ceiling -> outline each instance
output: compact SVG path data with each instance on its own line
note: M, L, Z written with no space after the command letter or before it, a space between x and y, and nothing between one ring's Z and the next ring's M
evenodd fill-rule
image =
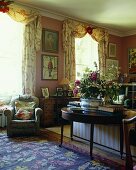
M109 30L113 30L119 32L125 33L136 32L136 0L14 0L19 4L24 4L30 7L32 7L50 12L64 17L65 16L82 21L84 21L91 24L91 25L100 26L104 28L108 28Z

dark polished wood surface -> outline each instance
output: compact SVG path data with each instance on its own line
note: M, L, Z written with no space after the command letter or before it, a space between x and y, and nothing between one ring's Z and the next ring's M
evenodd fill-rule
M123 118L122 114L118 115L120 114L114 114L114 113L112 114L107 112L107 114L103 112L95 110L89 111L85 111L82 109L72 109L72 110L68 108L63 108L61 109L62 113L62 118L67 120L71 120L77 122L87 123L91 124L89 123L98 124L119 124L121 123L122 125L122 118Z
M91 124L90 129L90 155L92 159L93 140L94 128L94 124L98 124L107 125L112 124L119 125L120 127L120 151L121 157L122 159L123 151L123 127L122 120L124 117L123 113L117 113L119 114L113 113L113 114L106 112L102 112L97 110L85 111L82 109L78 108L73 109L67 108L66 107L61 109L62 113L62 120L64 120L63 119L67 120L71 122L71 139L73 139L73 122L75 122L86 123ZM63 141L63 125L64 127L63 121L62 121L61 125L61 141L60 146L62 145Z

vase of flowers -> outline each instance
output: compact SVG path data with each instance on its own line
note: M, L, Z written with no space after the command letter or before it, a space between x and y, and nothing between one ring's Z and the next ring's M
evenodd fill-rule
M116 82L110 81L108 81L107 77L100 78L100 74L98 70L96 68L96 71L93 71L88 68L86 68L85 72L84 72L82 77L81 80L76 80L75 82L75 86L73 90L73 93L76 94L80 93L81 103L81 107L86 107L86 106L92 107L90 106L97 107L98 107L98 105L102 104L102 102L104 98L109 98L112 102L112 100L116 100L118 98L121 85ZM94 102L89 102L92 100L94 100ZM88 106L87 106L87 102L88 102Z

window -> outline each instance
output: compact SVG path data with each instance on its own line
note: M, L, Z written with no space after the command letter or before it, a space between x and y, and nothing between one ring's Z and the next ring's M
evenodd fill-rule
M22 54L23 28L23 24L20 23L15 21L8 16L7 14L1 13L0 14L0 96L5 95L3 96L7 95L20 94L22 91Z
M95 70L96 69L94 63L95 61L97 64L99 70L98 53L98 42L97 42L94 40L92 38L89 34L87 34L82 38L75 38L75 50L76 66L76 79L80 79L82 76L82 74L87 66L89 68L92 70Z

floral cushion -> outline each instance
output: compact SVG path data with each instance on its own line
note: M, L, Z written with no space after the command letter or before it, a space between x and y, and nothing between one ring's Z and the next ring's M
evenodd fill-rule
M20 108L16 114L15 113L15 118L25 120L31 119L33 114L33 111L23 110L25 109Z
M20 119L26 120L27 119L31 119L33 115L35 106L37 104L34 102L28 102L16 100L15 103L15 112L16 110L15 118Z

